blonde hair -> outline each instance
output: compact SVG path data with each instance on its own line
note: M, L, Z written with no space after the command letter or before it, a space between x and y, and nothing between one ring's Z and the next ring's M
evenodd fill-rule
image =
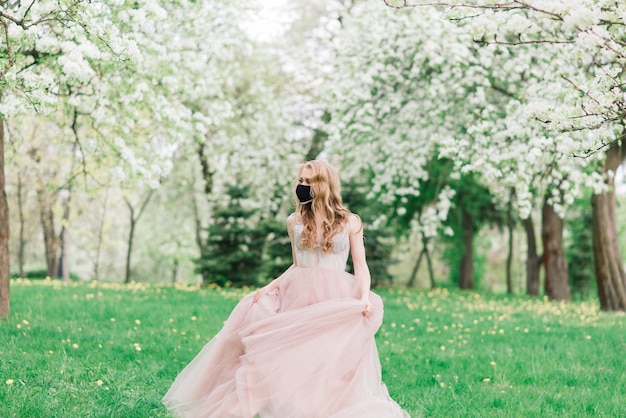
M347 227L347 220L351 212L343 206L340 191L340 181L335 169L329 164L320 160L312 160L301 165L298 174L299 178L303 170L307 168L311 170L310 186L312 199L311 203L303 204L296 198L296 213L304 226L300 244L304 248L314 248L318 246L315 221L315 214L321 215L323 234L323 240L321 247L323 252L331 252L333 248L333 237Z

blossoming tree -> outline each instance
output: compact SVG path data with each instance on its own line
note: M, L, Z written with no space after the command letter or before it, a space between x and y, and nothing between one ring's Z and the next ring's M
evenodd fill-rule
M335 84L337 88L332 96L335 148L354 171L365 170L374 173L372 194L404 211L421 193L420 184L427 184L429 160L440 158L452 160L451 176L475 172L497 198L499 206L504 207L511 198L510 189L520 218L530 221L531 208L538 203L551 213L558 209L560 213L580 190L579 184L582 179L578 165L560 163L553 167L564 151L553 149L554 139L540 126L527 126L519 122L524 116L520 101L533 90L533 71L547 71L547 64L535 69L530 63L535 59L532 50L526 49L513 54L505 48L480 48L466 31L447 21L434 9L385 11L371 4L355 6L344 20L344 28L337 47L339 61ZM447 214L454 191L443 187L450 181L443 179L441 191L416 214L419 227L432 236ZM558 268L550 270L547 293L554 299L568 299L567 273ZM564 260L560 242L559 216L543 216L544 223L555 218L555 234L545 235L545 246L555 245L556 260ZM560 199L559 187L567 187L570 194L564 199ZM550 144L552 152L538 153L541 144ZM519 158L527 153L530 144L531 158ZM565 172L570 178L568 183L561 181ZM346 144L358 145L358 152Z
M427 6L447 6L449 17L464 25L477 43L505 46L514 49L530 45L540 46L535 50L557 52L557 59L541 54L551 65L551 70L536 78L536 94L526 99L523 104L528 121L542 124L559 139L558 146L564 153L581 157L597 154L602 158L595 173L602 177L603 187L596 187L592 200L594 255L596 267L596 279L601 307L606 310L626 310L626 276L617 239L615 216L614 173L624 159L624 117L626 106L623 69L626 65L626 47L623 40L626 33L626 3L601 0L585 0L574 2L562 0L537 1L517 0L509 2L492 1L476 2L395 2L385 0L392 7ZM537 152L542 153L547 149L540 146Z
M2 36L0 55L0 98L2 102L0 108L0 318L9 315L9 271L8 248L9 231L8 206L6 198L4 171L5 120L28 107L41 108L54 100L53 78L49 72L41 69L35 64L41 57L39 49L33 47L34 43L45 44L51 41L55 44L58 38L71 37L78 32L84 32L82 25L89 22L92 9L87 1L76 0L56 2L50 1L20 3L3 2L0 11L0 24ZM80 66L80 61L75 64Z
M75 1L49 1L3 4L0 19L3 31L1 84L0 120L11 124L14 131L22 130L34 111L38 112L61 132L60 141L47 146L48 151L71 145L69 154L79 159L79 170L86 174L91 169L90 160L94 160L111 170L121 156L129 172L139 175L154 183L169 170L164 162L171 156L171 147L163 146L163 141L174 141L186 134L185 118L178 117L182 106L177 103L167 103L162 89L152 88L159 75L154 72L162 68L146 58L159 56L154 47L142 54L136 46L156 32L154 25L168 17L163 9L154 3L128 5L123 2L112 3ZM2 316L9 313L8 251L8 218L3 177L0 185L3 193L0 202L0 299ZM50 226L46 243L49 272L54 270L56 232ZM29 151L39 149L50 138L40 137L37 143L28 144ZM147 19L135 19L132 26L128 24L131 13L148 15ZM4 144L4 137L0 137L0 149ZM76 173L69 173L69 178L77 178ZM137 156L137 151L149 157ZM5 173L3 163L0 172Z

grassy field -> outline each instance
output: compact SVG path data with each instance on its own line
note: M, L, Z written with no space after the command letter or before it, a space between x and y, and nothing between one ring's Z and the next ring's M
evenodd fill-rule
M399 290L379 290L386 304L385 321L377 336L384 380L392 396L414 417L626 417L626 315L601 313L596 304L562 304L533 299L441 290ZM179 371L221 327L223 322L244 291L135 284L102 284L98 299L94 285L75 283L66 286L56 281L12 281L12 313L8 320L0 321L0 417L168 417L159 401Z

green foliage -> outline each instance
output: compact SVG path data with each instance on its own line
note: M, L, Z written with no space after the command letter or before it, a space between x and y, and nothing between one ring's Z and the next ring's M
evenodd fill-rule
M433 156L423 168L429 173L426 179L413 180L411 179L402 179L400 184L392 186L395 187L406 187L416 183L419 193L415 194L397 196L389 212L389 223L395 227L395 232L397 237L406 237L411 234L412 230L411 226L414 219L421 219L421 214L430 206L436 203L439 196L444 187L449 184L453 161L443 158L438 158Z
M446 264L451 267L448 271L448 278L450 282L458 285L459 281L459 268L465 249L462 240L455 240L450 237L443 241L447 244L443 246L442 259ZM485 275L487 267L487 256L485 251L480 251L481 247L478 251L473 251L473 267L475 288L480 288L481 280ZM473 243L475 248L481 246L480 236L476 236Z
M355 181L343 184L342 197L345 205L353 212L360 216L364 226L364 242L367 260L372 280L372 286L375 287L392 283L394 277L388 272L388 267L395 262L392 257L392 253L394 246L394 233L391 227L380 223L375 222L380 215L381 204L375 200L367 200L366 194L363 190L364 184ZM353 272L353 267L350 259L349 261L348 270Z
M26 271L23 278L34 280L45 280L47 277L47 270L43 269L39 269L37 270L32 270ZM80 281L83 279L79 275L70 272L70 281ZM19 273L13 273L9 276L13 279L19 278Z
M453 232L452 236L443 235L443 242L446 243L446 248L443 252L443 260L451 266L450 273L450 278L453 283L459 283L460 268L461 260L466 251L464 240L467 233L473 233L472 247L475 243L476 235L485 224L502 226L505 221L505 213L497 209L494 203L494 198L489 189L482 185L473 173L462 175L457 179L449 179L449 184L456 192L452 201L453 202L444 225L451 228ZM477 286L485 267L485 257L478 257L477 252L473 251L474 282Z
M262 265L260 271L262 282L268 282L281 274L293 263L293 259L291 249L291 244L288 233L285 219L280 220L273 218L261 222L260 227L263 234L266 238L263 254Z
M385 320L376 337L385 382L391 395L414 417L564 417L609 417L625 416L626 379L621 348L626 344L626 322L623 315L601 312L596 302L564 304L534 298L497 296L474 292L380 289L379 293L385 302ZM101 283L101 296L96 298L93 284L75 283L67 285L54 281L12 281L12 315L0 324L0 417L169 417L160 400L180 371L218 331L234 306L247 290L137 284Z
M593 247L592 208L590 204L590 195L585 198L577 199L566 222L566 227L568 234L566 235L565 250L567 259L570 285L573 294L577 294L581 300L587 299L590 295L596 293L595 270Z
M459 268L465 249L462 240L448 238L448 239L444 241L446 244L443 248L441 255L443 262L450 267L448 271L448 278L450 282L458 285L459 281Z
M462 175L457 179L450 180L449 185L456 191L453 201L453 205L450 210L448 217L444 224L451 227L455 233L462 237L464 215L466 220L469 220L470 224L473 228L474 232L478 232L482 226L489 224L500 226L504 224L505 218L505 214L496 207L493 194L479 180L476 175L470 173Z
M200 258L197 261L197 271L202 274L204 284L215 284L222 286L229 284L237 287L257 284L262 260L262 255L265 236L263 229L256 224L255 218L256 210L245 208L245 199L249 196L248 188L231 185L227 189L228 203L223 203L215 208L212 223L207 229L208 237Z
M388 286L393 284L393 276L388 272L388 267L397 261L392 258L394 243L393 235L389 228L379 227L381 228L369 228L364 238L364 243L368 265L372 279L371 286L373 287Z

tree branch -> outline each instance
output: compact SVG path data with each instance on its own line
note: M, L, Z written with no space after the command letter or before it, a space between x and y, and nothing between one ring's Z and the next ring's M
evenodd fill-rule
M403 0L402 4L394 5L396 4L391 4L393 0L383 0L386 6L396 9L400 9L410 7L414 7L437 6L455 8L463 8L500 10L509 11L507 10L523 9L527 7L513 4L518 2L514 1L511 3L506 3L494 5L485 5L481 6L470 4L462 3L454 4L447 2L434 2L422 3L416 4L410 3L409 4L407 0Z
M83 150L83 147L78 134L78 111L74 105L73 110L71 129L74 135L75 143L79 150L81 154L81 158L82 172L86 181L87 175L87 171L85 158L85 154ZM72 151L75 152L75 150Z
M494 5L481 5L464 3L434 2L413 4L408 2L407 0L403 0L402 4L396 5L392 5L390 0L383 0L387 6L395 9L399 9L409 7L416 7L433 6L448 7L452 9L457 8L463 8L489 10L501 11L522 10L529 10L549 16L551 19L563 21L563 17L561 15L541 9L526 2L527 1L514 0L510 2L499 3Z
M494 36L494 41L487 41L483 38L479 39L473 39L474 42L487 45L502 45L513 46L535 44L572 44L576 42L572 40L570 41L551 39L546 40L538 39L540 40L522 41L522 40L510 42L508 41L498 41L496 36Z
M35 2L34 0L28 7L24 15L20 20L7 16L11 20L16 24L26 30L31 27L36 26L42 23L53 21L63 22L68 21L72 21L76 22L72 15L75 9L79 4L84 2L86 0L76 0L65 9L54 9L39 18L39 19L29 22L26 19L31 9Z
M1 24L5 34L6 49L7 47L8 62L0 72L0 78L3 78L13 66L15 62L15 60L11 46L8 25L5 19L0 18L0 26Z

